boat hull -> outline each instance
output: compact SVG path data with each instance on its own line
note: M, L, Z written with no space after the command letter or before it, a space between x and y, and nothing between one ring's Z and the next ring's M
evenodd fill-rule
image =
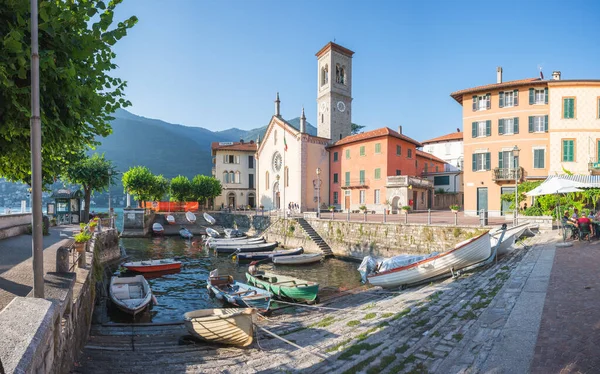
M195 223L196 221L196 217L194 213L188 211L185 215L187 220L191 223Z
M389 270L376 274L371 274L367 278L372 285L384 287L394 287L419 283L428 279L444 275L451 275L451 269L458 270L469 266L486 259L491 255L491 249L490 238L487 231L485 233L477 237L458 244L454 249L412 264Z
M254 244L258 244L265 243L265 242L264 238L260 237L262 238L248 239L241 240L223 241L210 241L206 244L211 248L213 248L219 246L243 245Z
M281 265L304 265L316 263L321 261L323 257L323 253L316 253L314 254L304 254L292 256L286 256L276 257L272 260L274 264Z
M152 294L148 283L142 275L138 275L133 277L112 277L109 290L110 297L113 303L119 309L126 313L130 314L134 316L145 310L150 304L152 300ZM133 295L133 293L138 293L137 295Z
M208 213L204 213L203 216L206 221L212 225L213 225L217 222L216 221L212 216L211 217Z
M173 261L166 263L160 263L160 260L156 261L152 261L148 262L140 261L142 262L132 262L123 264L124 267L131 271L143 273L154 272L160 272L174 270L179 270L181 267L181 262L177 261Z
M157 223L154 223L152 227L153 233L156 235L163 235L164 233L164 228L161 224Z
M512 235L508 237L505 236L500 244L497 248L496 251L497 251L497 255L504 255L509 252L511 248L514 244L516 240L516 236ZM492 236L490 238L491 246L493 247L497 245L497 242L499 238Z
M246 277L249 284L262 288L272 293L276 298L289 299L297 301L314 302L318 296L319 284L315 282L311 282L295 278L266 273L259 275L252 275L246 272Z
M230 279L226 282L215 282L215 278L209 278L209 282L206 287L214 294L216 298L235 306L247 308L254 308L263 311L269 311L272 294L269 292L263 289L232 280L231 276L226 277L216 277L222 280L226 278Z
M195 337L208 342L232 345L236 346L245 347L251 345L253 341L254 329L254 320L257 310L248 308L246 309L222 309L200 310L189 312L184 314L184 319L186 327L189 333Z
M237 251L242 252L256 252L271 251L278 246L278 241L273 243L264 243L253 245L236 245L218 246L213 248L219 253L233 253Z
M271 260L275 257L288 256L293 255L297 255L302 254L304 250L302 247L289 250L281 250L270 252L244 252L236 254L236 258L238 262L249 261L262 260L260 261L267 262L263 260Z

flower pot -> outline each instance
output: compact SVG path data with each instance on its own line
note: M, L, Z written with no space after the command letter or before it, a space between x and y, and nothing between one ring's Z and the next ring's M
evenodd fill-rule
M89 226L89 230L91 233L95 232L96 226Z
M450 210L454 213L458 213L458 210L452 209Z
M76 250L78 253L82 253L85 252L86 242L80 242L82 243L75 242L74 246Z

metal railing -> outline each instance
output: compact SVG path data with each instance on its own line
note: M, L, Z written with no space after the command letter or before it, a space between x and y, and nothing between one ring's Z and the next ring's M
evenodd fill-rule
M367 178L358 178L352 179L344 179L341 187L342 189L349 188L356 188L365 187L369 185L370 180Z
M493 174L492 179L495 181L514 181L516 178L520 181L523 177L523 167L518 167L517 169L511 168L493 168Z

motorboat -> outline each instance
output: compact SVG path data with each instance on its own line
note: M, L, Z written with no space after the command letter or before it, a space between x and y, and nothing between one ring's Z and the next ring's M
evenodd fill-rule
M253 341L254 331L254 322L257 310L252 308L226 308L224 309L205 309L188 312L184 314L184 323L189 333L196 338L209 342L245 347L251 345Z
M110 297L114 304L121 310L129 314L135 315L141 312L149 306L152 300L152 293L149 285L146 279L141 275L137 275L132 277L119 277L115 276L111 277L110 288Z
M154 223L152 226L152 230L155 235L163 235L164 233L164 227L159 223Z
M139 272L143 273L150 272L160 272L164 271L177 270L181 268L182 263L173 259L158 259L156 260L150 260L124 263L122 266L126 268L131 271Z
M242 232L237 229L224 229L225 237L228 238L232 238L245 237L246 235Z
M194 236L193 235L187 228L182 227L179 231L180 238L181 237L185 239L190 239Z
M268 243L259 243L237 244L218 245L213 247L217 252L222 253L246 252L252 252L271 251L278 246L278 242L272 242Z
M263 252L242 252L236 253L235 257L238 262L249 261L254 261L259 260L262 262L273 261L271 260L275 257L298 255L302 254L304 251L302 247L284 250L278 250L270 252L267 251Z
M220 236L220 234L215 230L209 227L208 227L205 229L207 234L208 235L213 238L219 238Z
M166 220L169 225L175 224L175 219L173 215L169 214L166 216Z
M274 257L272 260L274 264L279 265L300 265L311 264L319 262L323 259L323 253L311 253L309 254L303 254L290 256L286 256Z
M239 240L208 240L205 244L211 248L213 248L217 246L232 245L239 245L254 244L265 243L265 239L262 237L258 238L255 238Z

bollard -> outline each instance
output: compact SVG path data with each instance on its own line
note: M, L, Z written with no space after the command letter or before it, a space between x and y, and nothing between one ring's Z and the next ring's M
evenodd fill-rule
M69 255L70 253L69 248L62 246L57 249L56 254L56 272L59 273L65 273L69 272Z
M383 214L383 222L386 223L386 209L384 209Z
M431 225L431 209L428 209L428 225Z
M455 212L454 215L455 215L454 220L454 224L456 227L458 223L457 218L457 212Z
M409 223L408 222L408 211L404 214L405 218L405 224Z
M349 222L350 218L350 209L348 209L347 212L347 222Z

